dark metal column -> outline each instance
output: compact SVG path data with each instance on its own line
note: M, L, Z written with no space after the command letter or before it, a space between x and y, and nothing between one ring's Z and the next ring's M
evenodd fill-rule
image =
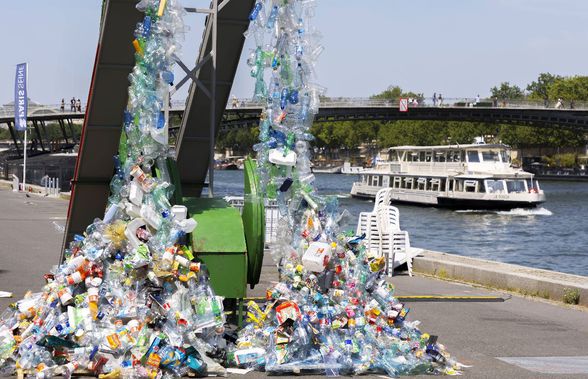
M104 13L97 50L82 132L80 138L80 146L72 186L72 193L69 206L64 243L64 248L75 233L82 233L95 217L103 217L105 207L109 193L109 185L113 172L112 158L117 152L123 120L123 114L128 98L128 76L134 66L134 51L131 42L135 26L142 19L142 14L135 8L136 0L107 0L104 5ZM72 122L68 120L70 127Z

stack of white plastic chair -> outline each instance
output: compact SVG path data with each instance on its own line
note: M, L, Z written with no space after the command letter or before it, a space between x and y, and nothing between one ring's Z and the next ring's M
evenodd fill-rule
M360 212L356 233L357 235L366 234L366 247L370 254L387 257L387 265L386 270L388 275L392 277L394 268L406 263L408 268L409 276L412 276L412 261L413 257L408 232L400 230L399 209L390 205L390 189L380 189L376 196L374 208L372 212Z

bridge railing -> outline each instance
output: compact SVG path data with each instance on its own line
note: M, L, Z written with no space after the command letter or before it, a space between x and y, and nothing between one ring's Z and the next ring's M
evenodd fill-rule
M562 106L557 106L557 101L550 101L546 103L542 100L536 100L522 99L512 100L506 99L502 100L482 99L477 103L475 98L461 97L446 98L433 104L432 99L423 99L419 101L415 99L408 103L409 108L416 107L462 108L466 107L479 108L501 108L524 109L550 109L573 110L588 110L588 102L584 101L564 101ZM321 99L321 107L330 108L395 108L399 108L399 100L364 98L336 97L327 97ZM250 99L236 99L236 101L229 101L227 105L227 109L243 108L247 109L254 108L262 108L264 103Z
M416 107L465 108L463 107L483 108L541 109L582 110L588 110L588 101L564 100L560 107L556 101L550 101L523 99L512 100L506 99L482 99L477 103L475 98L467 97L456 97L454 98L443 98L442 102L438 100L434 105L432 98L426 98L419 101L415 99L408 104L409 108ZM321 107L328 108L399 108L399 100L343 97L323 97L321 101ZM80 114L80 111L72 112L68 103L62 112L60 104L50 104L46 105L34 105L29 107L28 116ZM246 98L236 99L231 98L226 105L226 109L244 109L261 108L265 105L261 102ZM0 107L0 118L12 117L14 113L13 107L8 106ZM185 100L174 100L171 104L171 111L182 111L185 106ZM82 104L82 114L86 108L86 104Z

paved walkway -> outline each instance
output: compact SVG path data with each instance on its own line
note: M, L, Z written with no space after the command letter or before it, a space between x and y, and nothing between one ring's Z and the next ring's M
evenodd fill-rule
M422 321L421 329L430 333L439 335L439 339L462 363L473 366L464 372L464 378L588 378L588 312L514 296L503 303L457 303L419 302L410 304L411 310L409 316ZM43 285L43 275L59 259L62 235L55 227L64 224L67 206L67 202L50 198L30 197L0 189L0 242L0 290L13 292L18 299L29 289L36 291ZM396 286L398 295L417 295L430 294L463 296L472 295L489 295L508 296L502 293L492 292L470 286L421 277L401 275L392 279ZM261 284L250 292L250 296L261 296L269 282L278 278L270 257L266 257ZM13 299L0 299L0 308L4 309ZM266 377L266 373L250 373L246 377L256 378Z

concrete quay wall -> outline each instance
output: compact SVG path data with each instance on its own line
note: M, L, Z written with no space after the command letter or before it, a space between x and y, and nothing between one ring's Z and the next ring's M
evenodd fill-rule
M578 305L588 307L588 277L569 274L480 259L432 251L423 249L421 253L413 260L413 271L445 279L456 280L517 293L529 296L533 296L561 302L570 303L577 301Z

